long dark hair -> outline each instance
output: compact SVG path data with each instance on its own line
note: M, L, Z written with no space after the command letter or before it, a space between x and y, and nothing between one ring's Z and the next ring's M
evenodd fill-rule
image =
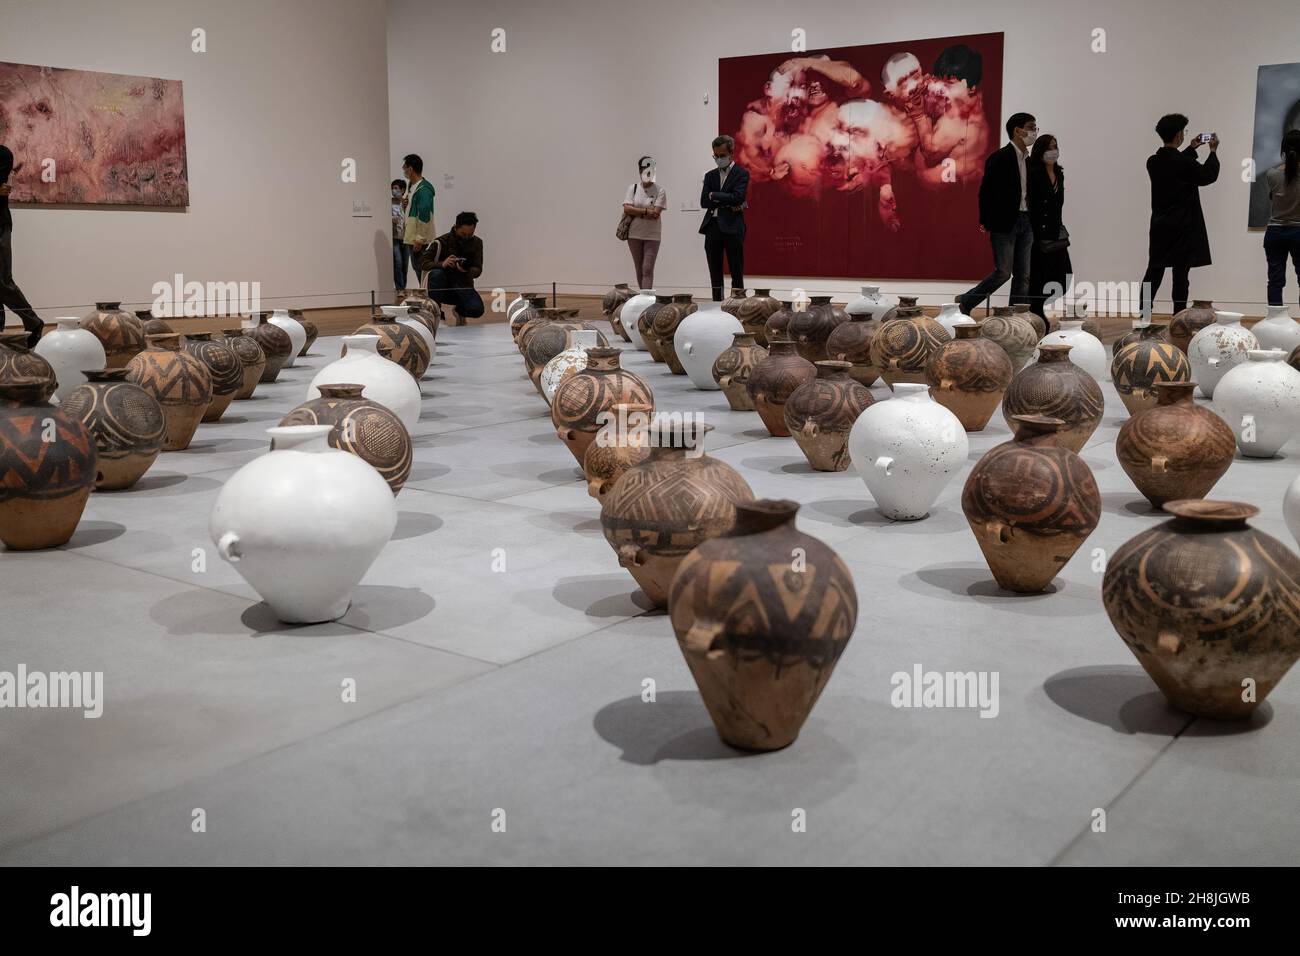
M1055 136L1049 133L1039 134L1031 148L1030 157L1039 162L1044 162L1043 155L1049 148L1060 149ZM1058 172L1064 168L1058 162L1056 165Z
M1300 129L1291 129L1283 136L1281 150L1285 158L1285 180L1287 184L1293 183L1300 172Z

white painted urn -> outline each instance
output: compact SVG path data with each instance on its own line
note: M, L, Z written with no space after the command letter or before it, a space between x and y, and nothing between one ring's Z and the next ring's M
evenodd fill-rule
M1213 398L1214 409L1233 430L1241 455L1251 458L1272 458L1293 438L1300 434L1300 373L1286 362L1288 353L1279 349L1265 350L1254 349L1247 352L1247 361L1232 368L1218 383Z
M398 521L395 501L389 486L374 468L360 458L329 446L330 425L304 425L269 428L272 450L239 469L220 489L210 517L209 532L220 553L285 623L304 624L335 620L347 612L354 590L390 538Z
M897 306L899 302L897 297L880 291L879 285L873 284L861 285L861 294L846 304L845 312L850 315L868 315L872 318L879 320L885 312Z
M713 376L713 366L718 357L734 343L734 335L745 332L742 323L735 317L721 310L719 303L708 303L684 318L675 330L673 344L678 358L695 388L702 390L718 390L720 386Z
M639 318L643 311L655 302L657 293L652 289L645 289L640 291L625 303L620 314L620 321L635 349L642 351L649 351L637 327Z
M1049 333L1040 340L1039 345L1052 344L1065 344L1072 347L1068 355L1069 361L1081 368L1099 383L1107 380L1110 374L1111 358L1104 344L1095 336L1083 330L1083 319L1066 319L1061 321L1059 329ZM1033 361L1037 362L1038 354L1036 350Z
M292 342L292 346L289 357L282 367L292 367L307 341L307 333L304 326L290 315L287 309L274 309L267 320L271 324L277 325L289 334Z
M43 357L53 369L57 380L57 386L52 401L60 402L77 387L87 381L84 370L96 371L107 365L106 353L98 337L87 330L80 328L80 317L57 317L57 329L41 338L33 351Z
M1234 312L1215 311L1215 322L1198 331L1189 342L1187 353L1192 372L1192 380L1198 384L1203 395L1212 399L1217 384L1233 367L1245 362L1249 351L1260 347L1253 333L1242 325L1243 314Z
M367 399L378 402L397 414L409 431L413 430L420 417L421 395L419 386L403 367L381 356L378 351L380 336L370 334L343 336L346 354L318 371L306 389L305 401L320 397L316 386L327 384L358 384L364 386L364 394Z
M959 419L949 410L931 399L927 384L897 383L894 387L894 397L871 405L862 412L851 429L848 444L851 460L884 515L894 520L916 520L926 517L935 500L960 469L966 464L969 451L968 437Z
M540 375L539 382L540 389L548 405L552 403L555 393L563 382L587 366L587 349L599 347L598 331L587 329L569 329L566 334L566 348L547 362Z
M1267 316L1250 328L1262 349L1280 349L1288 353L1300 346L1300 324L1291 315L1288 307L1284 305L1268 306Z

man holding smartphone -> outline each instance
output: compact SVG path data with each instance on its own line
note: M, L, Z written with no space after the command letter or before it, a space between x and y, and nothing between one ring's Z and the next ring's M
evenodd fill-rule
M481 317L485 311L484 302L472 283L482 273L483 259L483 241L475 235L478 220L474 212L462 212L457 215L453 229L434 240L424 254L423 268L428 270L428 291L430 298L441 304L455 308L456 325L464 325L467 318Z
M40 341L43 324L15 282L12 272L12 221L9 203L11 188L9 181L11 173L21 170L22 164L15 165L13 153L0 142L0 330L5 326L5 308L13 309L28 332L28 345L33 348Z
M1199 198L1199 188L1216 182L1220 169L1217 157L1218 137L1213 132L1196 135L1186 148L1182 148L1189 119L1181 114L1169 114L1160 119L1155 129L1163 144L1146 162L1151 184L1151 210L1148 263L1142 286L1142 316L1149 321L1155 295L1161 285L1166 267L1173 270L1173 314L1186 308L1189 295L1189 269L1211 264L1208 234ZM1203 145L1210 147L1204 164L1197 160L1196 150Z

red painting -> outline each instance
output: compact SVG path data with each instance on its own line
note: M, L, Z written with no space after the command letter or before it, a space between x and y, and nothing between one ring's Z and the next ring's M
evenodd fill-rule
M127 204L151 206L187 206L188 185L181 81L0 62L0 139L23 166L11 175L11 202L74 204Z
M988 240L978 229L978 193L985 158L1000 145L1003 34L997 33L720 59L719 64L719 129L736 137L736 159L751 172L745 251L746 273L759 275L932 280L974 280L988 273L991 263Z

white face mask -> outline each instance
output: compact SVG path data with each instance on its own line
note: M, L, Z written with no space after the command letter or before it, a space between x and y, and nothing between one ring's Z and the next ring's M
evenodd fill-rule
M1055 163L1059 158L1059 150L1054 149L1048 150L1043 153L1043 159L1047 162Z
M1033 145L1038 135L1037 130L1033 130L1024 132L1024 144L1026 148Z
M714 156L715 163L719 169L725 169L731 162L731 156Z

